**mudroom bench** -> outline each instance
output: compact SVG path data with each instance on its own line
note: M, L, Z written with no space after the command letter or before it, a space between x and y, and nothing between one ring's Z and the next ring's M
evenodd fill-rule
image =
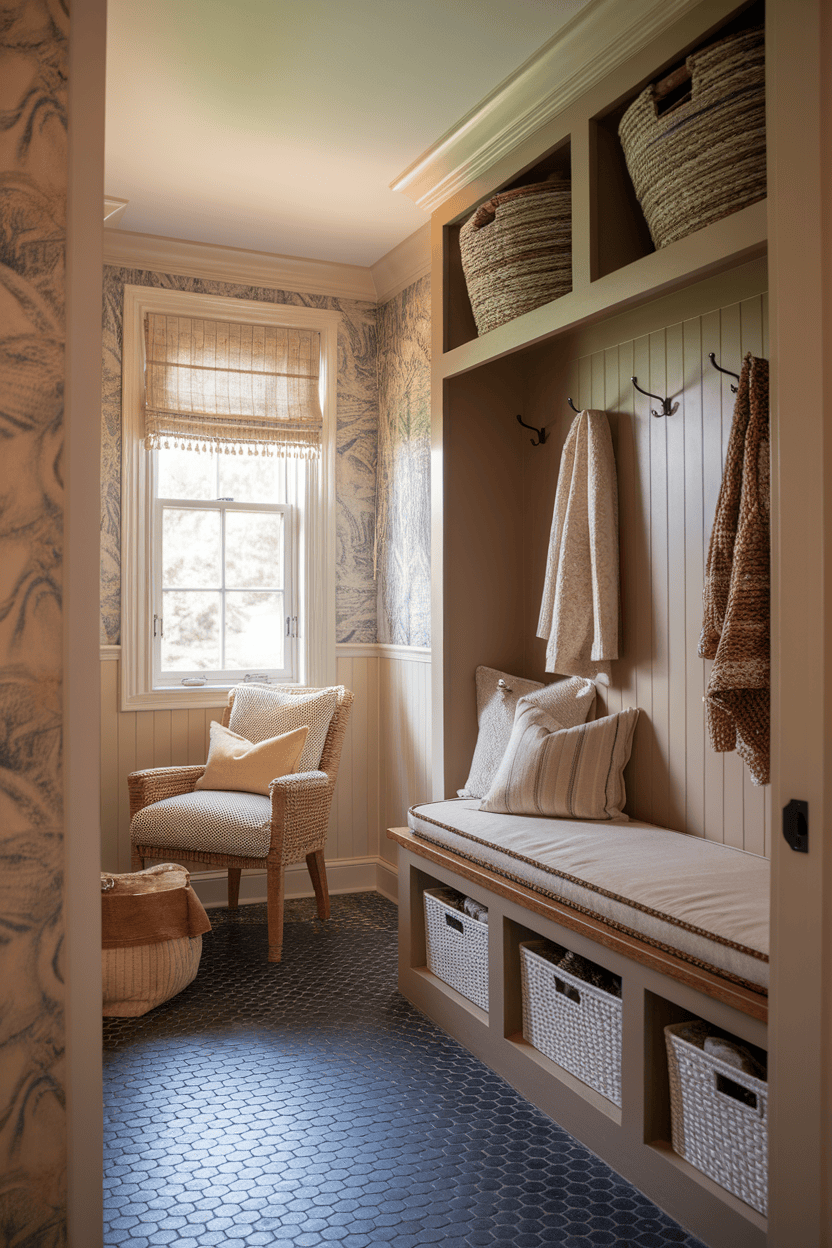
M479 812L476 798L415 805L408 814L409 827L388 829L388 836L399 844L399 987L403 994L441 1027L712 1248L764 1248L767 1221L760 1212L679 1156L671 1145L671 1108L665 1026L701 1020L764 1059L766 1047L768 948L768 860L638 821L610 825ZM611 1100L524 1039L521 961L525 945L543 939L620 979L620 1091ZM487 931L479 934L487 955L486 1009L428 970L424 895L437 896L437 890L452 890L488 908ZM449 913L447 923L459 928L472 920Z

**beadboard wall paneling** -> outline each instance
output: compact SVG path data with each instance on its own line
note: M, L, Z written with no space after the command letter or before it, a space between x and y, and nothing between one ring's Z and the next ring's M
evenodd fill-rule
M356 694L342 753L326 848L327 859L336 865L332 880L333 892L338 888L337 873L343 874L345 889L356 876L353 865L361 864L360 880L375 879L375 861L380 858L387 864L379 884L388 894L395 889L395 852L385 834L387 826L406 824L407 806L428 796L430 728L429 699L430 651L368 644L338 647L337 679ZM221 708L126 712L119 711L118 680L119 646L104 646L101 652L101 759L102 869L126 872L130 867L128 773L141 768L203 762L207 754L210 721L221 718ZM312 892L303 871L287 875L287 892ZM193 874L215 875L213 870L193 863ZM245 900L259 899L259 890L255 890L241 893Z
M630 705L643 708L627 773L628 809L637 817L760 854L770 855L771 825L770 786L755 787L737 753L715 754L707 738L703 697L712 663L697 657L705 563L733 414L732 379L716 372L707 355L712 350L723 367L738 372L745 352L768 356L768 305L765 293L583 355L582 340L592 342L593 330L574 336L567 357L555 364L534 397L541 424L556 418L547 462L532 450L527 460L526 495L537 490L544 502L535 502L536 525L529 524L528 636L535 633L560 451L573 417L565 403L570 394L577 407L608 411L617 462L620 520L622 647L609 690L599 689L598 714L612 713ZM635 393L630 379L635 374L641 387L679 402L678 412L667 418L653 418L650 410L660 405ZM540 652L536 649L531 668L541 667ZM543 512L549 517L542 537L540 531Z
M392 864L396 862L396 845L386 837L386 828L407 825L407 809L414 803L431 800L431 668L429 651L399 647L379 647L379 788L381 834L378 852L381 858Z

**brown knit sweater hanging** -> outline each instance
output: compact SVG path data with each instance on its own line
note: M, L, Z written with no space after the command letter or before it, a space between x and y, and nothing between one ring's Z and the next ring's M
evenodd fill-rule
M715 752L736 750L748 765L754 784L768 784L770 761L770 482L768 362L748 355L743 362L724 472L707 558L703 623L698 652L701 657L714 660L706 695L708 733Z

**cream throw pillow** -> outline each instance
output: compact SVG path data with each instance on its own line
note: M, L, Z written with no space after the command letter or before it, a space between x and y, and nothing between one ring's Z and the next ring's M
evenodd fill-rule
M531 698L555 720L559 728L566 728L585 722L596 695L595 684L590 680L579 677L564 678L545 686L539 682L522 679L496 669L480 666L476 670L478 737L465 789L457 790L460 797L484 797L491 786L510 739L517 705L521 698Z
M324 688L301 694L288 692L278 688L252 684L235 686L233 704L229 721L229 728L255 744L304 725L308 726L309 733L296 771L303 772L318 769L330 723L336 708L339 687Z
M630 756L638 710L634 708L562 731L555 720L529 698L519 700L509 744L493 783L479 809L485 811L579 819L627 821L623 808L626 799L623 771Z
M232 790L269 795L269 783L275 778L295 772L307 739L308 729L306 725L255 744L213 720L210 726L210 745L205 771L195 785L195 789Z

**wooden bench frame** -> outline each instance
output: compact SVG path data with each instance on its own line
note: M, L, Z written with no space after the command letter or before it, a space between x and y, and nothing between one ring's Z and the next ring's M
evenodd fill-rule
M690 1017L702 1018L760 1049L766 1049L767 997L734 984L625 934L415 836L408 828L392 828L386 835L399 845L399 987L403 995L486 1064L712 1248L765 1248L767 1220L678 1157L670 1147L670 1112L663 1027ZM622 1105L620 1109L541 1054L523 1039L519 959L519 943L537 937L549 938L602 965L622 978ZM489 907L489 1011L485 1012L427 971L423 892L438 885L459 889Z

